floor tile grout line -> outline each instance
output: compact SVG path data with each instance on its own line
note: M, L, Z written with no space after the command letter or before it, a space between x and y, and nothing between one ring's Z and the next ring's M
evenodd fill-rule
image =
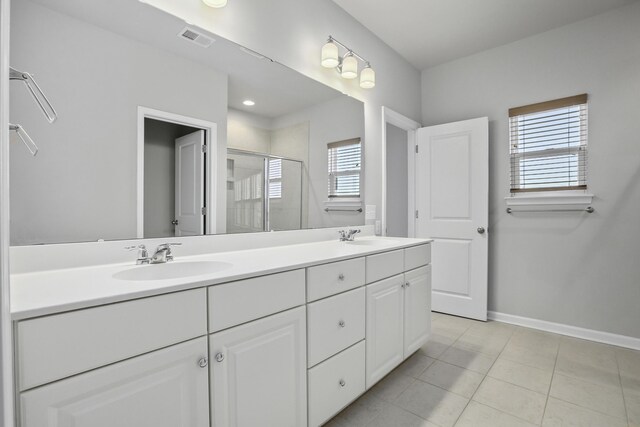
M564 403L592 412L596 413L596 414L622 421L629 422L623 418L613 415L591 408L586 407L566 400L565 399L553 396L553 398Z
M502 352L502 350L498 355L493 361L491 365L485 374L482 380L472 395L463 409L458 416L453 424L454 427L458 422L463 413L464 413L482 385L485 381L488 376L489 371L490 371ZM497 409L498 408L492 408L499 411L500 412L504 413L504 412ZM509 341L511 338L510 336Z
M544 407L542 416L541 425L544 421L549 401L550 397L551 388L553 384L554 376L555 378L557 364L560 351L560 347L561 345L559 341L558 346L558 348L556 352L553 369L552 370L551 380L550 380Z
M618 360L618 356L619 352L615 350L614 351L614 359L616 363L616 366L618 370L618 377L620 384L622 395L623 400L623 404L625 411L626 420L628 425L630 425L630 421L629 412L627 406L627 400L622 379L622 375L620 369L620 365Z

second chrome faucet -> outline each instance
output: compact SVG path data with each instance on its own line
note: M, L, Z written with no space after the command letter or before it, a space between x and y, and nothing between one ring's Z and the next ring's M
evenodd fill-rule
M165 243L159 245L151 257L148 254L147 247L143 244L125 247L126 250L131 250L138 249L138 255L136 261L136 265L155 264L159 264L173 261L174 258L170 247L183 245L180 243Z

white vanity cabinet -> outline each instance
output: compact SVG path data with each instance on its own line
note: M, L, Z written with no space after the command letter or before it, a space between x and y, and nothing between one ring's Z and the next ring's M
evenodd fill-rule
M307 360L306 339L305 270L301 269L212 286L208 289L209 313L209 329L214 333L209 336L211 407L211 425L216 427L287 426L294 427L306 425Z
M375 384L425 343L430 332L431 276L429 243L381 252L264 275L254 274L248 278L203 287L15 321L17 407L19 427L251 427L255 426L314 427L322 425Z
M428 265L405 273L404 277L405 281L404 292L404 332L403 355L405 359L415 352L427 342L431 328L431 314L430 310L425 310L425 307L431 307L431 266Z
M305 307L300 307L261 319L210 335L211 379L211 415L212 427L241 427L264 426L298 427L306 425L306 336Z
M173 427L179 426L209 427L208 372L206 363L207 347L206 336L172 346L21 393L20 398L20 426L27 427ZM41 363L47 363L45 354Z
M401 274L366 286L366 312L367 362L366 366L367 388L373 385L404 360L403 342L405 293L404 288L404 276Z
M366 382L367 388L371 387L422 346L428 339L431 327L431 273L429 244L405 249L403 268L414 267L414 269L373 283L370 282L398 272L400 261L396 251L367 257L366 316Z

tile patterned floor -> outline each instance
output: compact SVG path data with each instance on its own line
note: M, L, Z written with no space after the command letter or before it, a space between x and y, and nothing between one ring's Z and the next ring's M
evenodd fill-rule
M328 427L461 427L573 426L614 427L619 426L640 427L640 352L496 322L479 322L433 312L432 337L425 346L328 423Z

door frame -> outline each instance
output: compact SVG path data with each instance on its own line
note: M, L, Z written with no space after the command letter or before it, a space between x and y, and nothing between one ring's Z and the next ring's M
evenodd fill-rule
M381 235L387 236L387 220L386 216L387 198L387 157L386 153L387 147L387 138L386 125L390 124L399 128L407 132L407 153L408 157L407 162L408 188L408 237L415 237L415 158L416 132L421 126L421 124L387 107L382 106L382 148L381 153L382 169L381 173L382 177L381 218Z
M10 267L9 262L10 240L9 205L10 197L9 174L9 133L8 129L9 117L9 74L10 0L0 0L0 424L9 427L15 426L15 395L13 375L13 343L12 326L10 310Z
M144 119L147 118L197 128L205 131L205 143L207 147L205 166L206 183L205 188L206 224L206 234L216 234L216 220L217 204L216 193L218 177L216 173L217 157L217 123L203 120L138 105L137 114L137 197L136 203L137 217L136 234L138 238L144 238L144 140L145 136L144 129Z

